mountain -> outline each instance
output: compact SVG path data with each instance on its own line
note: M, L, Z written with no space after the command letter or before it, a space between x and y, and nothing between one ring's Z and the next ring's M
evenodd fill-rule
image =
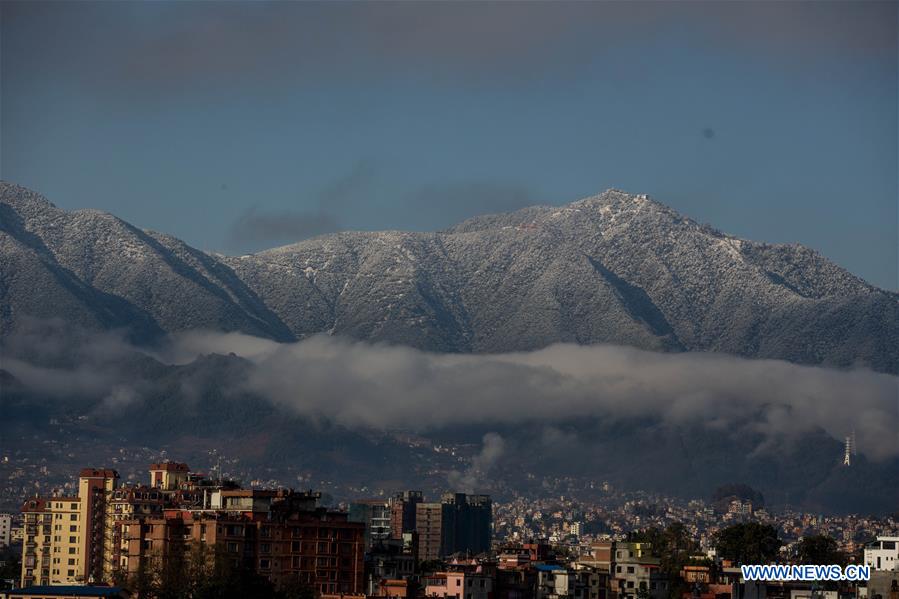
M237 330L278 340L288 340L294 337L275 314L220 261L169 236L139 229L107 213L94 210L62 211L37 194L19 186L4 184L0 187L0 248L3 258L3 268L0 274L0 333L12 331L25 317L54 318L100 328L126 328L137 341L149 341L162 333L197 328Z
M647 197L614 190L561 207L537 206L511 213L476 217L439 233L347 232L323 236L251 255L234 257L205 253L167 235L139 229L107 213L91 210L63 211L32 191L4 182L0 186L0 335L16 330L28 317L55 318L99 329L126 328L136 341L150 342L161 334L200 328L242 332L285 342L323 332L444 352L500 352L535 349L555 342L612 343L666 351L711 351L842 367L860 364L882 372L899 373L899 294L876 288L801 245L769 245L735 238L700 224Z

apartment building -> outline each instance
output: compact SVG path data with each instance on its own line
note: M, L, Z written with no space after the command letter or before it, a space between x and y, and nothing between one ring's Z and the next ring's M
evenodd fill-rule
M612 579L612 589L619 599L635 599L644 590L653 599L665 599L668 595L668 582L667 577L663 575L660 569L660 558L653 556L651 543L615 543L613 548Z
M27 501L23 507L24 523L21 586L77 584L84 581L84 566L80 550L82 528L81 521L80 502L78 497L60 497L41 499L37 498Z
M415 530L416 522L416 506L423 501L423 495L421 491L404 491L396 495L389 500L391 512L391 538L402 538L403 534L411 532Z
M419 559L426 561L439 559L442 555L443 507L442 503L432 502L421 502L416 504L416 520L415 529L418 534L418 549Z
M348 513L348 520L365 524L365 545L368 549L391 538L392 524L392 511L389 501L380 499L372 499L368 500L358 500L350 503ZM401 538L401 536L392 538Z
M86 469L80 472L78 497L31 498L23 507L27 534L23 558L21 586L108 583L135 575L143 567L183 558L199 547L238 566L248 566L277 585L288 581L308 584L320 594L354 594L362 591L364 570L365 524L349 521L347 513L318 507L319 493L244 489L229 481L209 481L191 473L187 465L169 462L150 466L150 485L116 486L117 474L112 470Z

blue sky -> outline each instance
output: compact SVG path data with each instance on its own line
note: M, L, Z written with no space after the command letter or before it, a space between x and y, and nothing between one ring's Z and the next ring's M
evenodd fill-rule
M881 287L897 288L897 3L837 2L368 3L132 2L3 2L0 6L0 177L36 189L61 207L106 209L138 226L165 231L203 249L239 254L338 229L439 229L469 216L539 203L564 203L613 187L651 195L686 214L729 233L761 241L804 243Z

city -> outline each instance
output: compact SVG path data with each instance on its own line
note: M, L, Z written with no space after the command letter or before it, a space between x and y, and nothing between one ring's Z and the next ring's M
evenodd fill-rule
M899 599L899 0L0 0L0 599Z
M398 491L388 497L354 499L335 506L323 506L320 491L243 487L232 479L192 471L187 464L164 460L150 465L143 482L123 482L114 468L82 468L75 488L26 499L18 513L0 515L0 542L6 587L0 597L201 597L232 596L345 598L570 599L720 599L744 597L799 599L896 599L899 588L899 519L767 511L750 489L736 484L722 490L717 502L672 500L643 493L617 493L606 484L597 489L603 500L591 504L564 496L550 499L493 502L489 496L447 492L429 499L419 490ZM870 580L860 583L756 582L743 579L739 566L758 563L861 564L871 567Z

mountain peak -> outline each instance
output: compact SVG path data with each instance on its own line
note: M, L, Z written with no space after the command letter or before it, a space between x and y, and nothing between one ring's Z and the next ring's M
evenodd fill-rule
M100 328L129 327L139 322L145 331L175 332L198 329L236 331L279 340L291 340L325 332L365 340L409 345L434 351L467 352L503 352L534 349L559 342L625 344L653 350L709 351L839 366L863 363L880 371L899 372L899 303L894 295L875 288L803 246L768 245L733 238L694 222L646 195L611 189L563 206L532 206L509 213L479 216L437 233L349 232L326 235L250 256L230 257L202 252L168 235L142 231L110 215L91 211L65 212L26 188L4 183L0 187L4 220L0 235L5 289L0 294L0 335L17 329L28 316L53 317Z
M57 209L57 207L43 196L23 186L6 181L0 179L0 202L12 206L18 212L35 213L41 211L52 209Z

